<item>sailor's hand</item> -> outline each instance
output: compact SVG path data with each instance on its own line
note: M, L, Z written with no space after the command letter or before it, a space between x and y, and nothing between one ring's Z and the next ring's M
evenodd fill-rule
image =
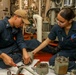
M23 60L24 64L29 64L31 61L30 57L27 51L26 53L26 50L23 50Z
M2 52L1 57L6 65L12 66L16 66L16 65L11 57L4 53L3 54Z

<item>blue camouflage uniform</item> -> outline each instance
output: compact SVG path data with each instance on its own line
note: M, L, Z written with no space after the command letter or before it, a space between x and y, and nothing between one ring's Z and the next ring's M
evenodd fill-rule
M72 24L72 26L69 31L69 32L67 36L64 30L64 28L60 28L58 25L54 25L54 26L51 31L49 35L48 36L49 39L51 40L55 40L57 36L58 38L58 40L60 48L60 52L59 52L52 57L49 62L50 65L54 65L55 58L56 58L58 54L61 56L69 57L70 63L69 61L69 66L68 71L72 71L71 70L76 68L76 62L75 64L76 58L76 21L73 21Z

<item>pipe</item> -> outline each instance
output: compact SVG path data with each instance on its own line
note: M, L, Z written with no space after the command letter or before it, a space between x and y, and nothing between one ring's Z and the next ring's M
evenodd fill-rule
M46 0L46 4L45 11L45 18L46 16L47 12L50 8L50 0Z
M19 4L19 8L22 9L22 0L20 0Z
M76 7L76 0L75 1L75 9Z
M20 73L22 69L26 69L28 71L33 75L37 75L33 73L35 72L33 72L24 66L21 66L18 70L16 74L14 75L19 75L19 73Z
M42 42L42 17L40 15L36 14L34 14L33 17L34 20L37 20L36 26L37 28L37 40L41 42Z
M51 13L51 25L54 25L55 21L55 10L52 10ZM50 8L57 8L55 6L55 2L52 1L52 7Z
M41 17L41 0L39 0L39 14Z

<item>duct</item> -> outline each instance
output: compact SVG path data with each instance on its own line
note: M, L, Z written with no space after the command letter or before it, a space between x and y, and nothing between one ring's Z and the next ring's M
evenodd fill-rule
M51 25L54 25L55 21L55 10L52 10L51 13ZM57 8L55 6L55 2L52 2L52 4L51 9Z
M41 0L39 0L39 14L41 17Z
M37 30L37 40L41 42L42 42L42 17L40 15L36 14L34 14L33 17L34 20L37 20L36 26Z
M22 8L22 0L20 0L19 4L20 2L19 7L21 10Z

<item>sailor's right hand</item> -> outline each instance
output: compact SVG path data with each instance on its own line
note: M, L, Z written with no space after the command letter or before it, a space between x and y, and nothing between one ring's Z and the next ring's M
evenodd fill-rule
M4 53L3 52L0 56L6 65L13 66L15 67L16 65L11 57Z

